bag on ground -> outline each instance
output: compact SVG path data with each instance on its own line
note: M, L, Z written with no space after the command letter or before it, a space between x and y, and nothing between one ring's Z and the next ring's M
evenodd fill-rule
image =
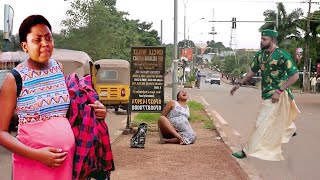
M146 139L147 127L148 125L145 123L141 123L138 127L138 129L136 133L135 133L131 139L131 143L130 144L131 148L144 148L145 140Z

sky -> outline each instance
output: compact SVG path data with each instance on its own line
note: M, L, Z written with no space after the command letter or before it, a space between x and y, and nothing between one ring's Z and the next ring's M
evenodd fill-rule
M184 40L184 36L197 43L210 40L221 41L225 46L229 47L231 32L231 22L221 23L213 23L208 21L214 20L219 21L231 21L232 17L236 17L238 21L264 21L263 12L268 9L276 10L276 1L272 0L178 0L178 41ZM163 23L163 43L173 43L174 31L174 0L117 0L117 9L129 13L128 19L140 19L142 21L153 23L153 29L157 30L160 37L161 25L161 19ZM66 18L65 13L70 5L68 1L60 0L0 0L0 29L3 30L3 10L4 4L10 4L14 10L14 22L13 33L17 34L20 23L29 15L34 14L40 14L46 17L51 24L54 32L59 32L61 28L60 22ZM260 34L258 30L263 23L241 23L239 22L235 31L235 36L236 48L258 49L260 42ZM306 0L284 0L284 4L288 13L299 7L303 9L305 17L307 15L308 3L297 3ZM214 37L208 33L212 28L213 25L217 33ZM311 12L319 9L319 5L312 4ZM184 13L186 16L186 27L184 32Z

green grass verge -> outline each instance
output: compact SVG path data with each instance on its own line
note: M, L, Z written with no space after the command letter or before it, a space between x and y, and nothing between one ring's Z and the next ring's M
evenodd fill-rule
M202 122L205 129L214 129L215 127L213 123L213 121L206 113L202 104L195 101L188 101L188 105L190 110L190 122ZM161 115L161 113L138 113L135 117L133 121L133 125L136 126L142 123L146 123L150 125L154 125L158 123L157 122Z
M199 103L196 101L188 101L187 103L190 109L190 110L197 111L204 111L204 106L200 103Z
M153 124L157 124L158 119L159 119L161 114L159 113L138 113L135 117L133 121L133 124L138 125L142 123Z

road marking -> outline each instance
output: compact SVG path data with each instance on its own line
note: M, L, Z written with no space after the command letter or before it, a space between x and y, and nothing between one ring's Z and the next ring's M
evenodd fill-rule
M218 113L214 110L212 110L212 113L217 117L221 124L225 125L229 125L228 124Z
M204 104L208 106L210 105L202 96L200 97Z
M241 136L239 132L234 129L232 129L233 134L237 136Z

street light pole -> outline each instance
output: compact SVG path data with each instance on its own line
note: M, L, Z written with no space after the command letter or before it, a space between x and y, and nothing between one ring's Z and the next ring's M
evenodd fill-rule
M201 18L195 21L188 26L188 49L191 45L190 44L189 34L190 26L191 26L196 23L206 18L202 17ZM194 68L195 64L193 54L192 52L192 66L191 73L193 74L195 67ZM195 45L195 51L197 57L197 48Z
M189 36L189 32L190 26L191 26L199 21L203 20L204 19L206 18L202 17L201 18L195 21L188 26L188 45L189 43L190 41ZM188 46L188 47L189 47L190 46Z
M186 10L187 4L189 0L185 0L187 1L183 1L184 5L184 49L186 46Z
M275 22L276 20L276 25L274 29L275 30L277 31L278 29L278 25L279 21L278 23L279 17L279 10L278 6L279 2L276 2L276 18Z
M173 65L172 80L172 100L176 100L177 88L177 71L178 61L177 63L178 57L178 49L177 45L178 31L178 0L174 0L174 51L173 56L174 54L173 61Z
M309 4L307 18L306 26L305 43L305 48L304 53L305 51L304 60L304 64L303 81L303 91L305 92L309 91L310 86L309 85L310 73L308 76L307 74L308 66L309 52L309 48L310 34L309 36L310 31L310 27L311 13L310 15L311 7L311 0L309 0Z

